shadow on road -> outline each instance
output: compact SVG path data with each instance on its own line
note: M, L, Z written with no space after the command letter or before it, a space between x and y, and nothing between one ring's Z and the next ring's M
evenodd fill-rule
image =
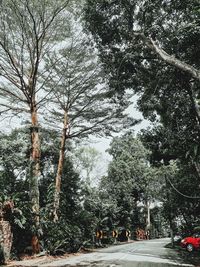
M197 251L190 253L186 251L184 251L180 249L178 249L178 253L183 260L184 263L192 264L196 266L200 266L200 251Z
M99 261L97 262L87 263L83 264L71 265L67 265L64 267L169 267L184 266L182 265L177 265L169 263L164 263L146 262L132 262L126 261L112 262Z
M176 246L173 248L172 249L171 244L168 244L166 247L170 249L175 251L177 253L179 260L180 258L181 263L186 264L191 264L195 266L199 266L200 267L200 251L188 252L184 249L183 250L180 246ZM171 259L173 259L172 256ZM170 260L170 257L169 258Z

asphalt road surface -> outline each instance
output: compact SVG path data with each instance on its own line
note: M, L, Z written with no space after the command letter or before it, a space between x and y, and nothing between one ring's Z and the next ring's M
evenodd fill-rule
M137 241L124 244L117 245L107 248L97 249L92 253L83 254L76 256L69 257L65 259L55 260L50 262L45 261L45 259L38 259L37 261L31 263L31 261L23 262L17 264L14 266L28 266L57 267L120 267L148 267L191 266L195 266L190 263L180 254L175 250L170 249L164 246L169 243L171 239L167 238L165 239L157 239L141 241Z

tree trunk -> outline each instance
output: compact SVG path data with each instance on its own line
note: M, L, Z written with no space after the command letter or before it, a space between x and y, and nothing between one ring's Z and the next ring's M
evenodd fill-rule
M6 221L0 221L0 264L4 264L10 259L10 255L12 244L13 238L13 234L12 234L10 222Z
M60 203L60 199L61 183L61 179L63 170L65 154L65 147L67 135L68 123L68 115L66 111L65 110L64 116L64 120L63 125L64 125L62 133L60 150L58 166L57 171L55 182L55 191L54 195L53 212L53 220L54 222L58 221L58 211Z
M146 214L145 218L146 216L146 224L145 229L148 230L149 230L151 226L150 213L150 201L149 200L145 200Z
M32 103L31 114L31 145L30 166L30 197L32 206L33 220L34 229L35 233L33 234L39 235L40 225L40 219L39 215L40 211L39 198L39 189L38 182L40 175L40 144L39 135L38 116L35 101Z
M173 249L174 247L174 232L171 226L170 227L170 231L171 245Z
M146 215L146 225L145 229L146 233L146 238L149 239L150 237L151 224L150 215L150 201L147 200L146 203L147 214Z

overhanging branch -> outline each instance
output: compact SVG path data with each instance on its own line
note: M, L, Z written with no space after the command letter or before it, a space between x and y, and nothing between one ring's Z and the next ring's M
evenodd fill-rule
M149 48L153 51L158 55L159 55L161 59L166 62L175 67L183 71L188 73L194 78L199 81L200 81L200 70L199 70L192 66L176 58L175 56L171 55L170 55L157 44L152 38L148 37L146 37L143 33L135 32L134 31L134 36L139 36L142 40L147 46Z

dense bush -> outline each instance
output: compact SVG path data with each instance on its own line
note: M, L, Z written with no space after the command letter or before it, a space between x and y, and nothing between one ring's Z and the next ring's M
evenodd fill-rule
M55 223L50 221L46 222L46 225L44 230L43 241L44 248L49 254L54 255L63 254L66 252L75 252L79 250L83 243L83 237L81 231L79 227L64 219L61 219L59 222Z

